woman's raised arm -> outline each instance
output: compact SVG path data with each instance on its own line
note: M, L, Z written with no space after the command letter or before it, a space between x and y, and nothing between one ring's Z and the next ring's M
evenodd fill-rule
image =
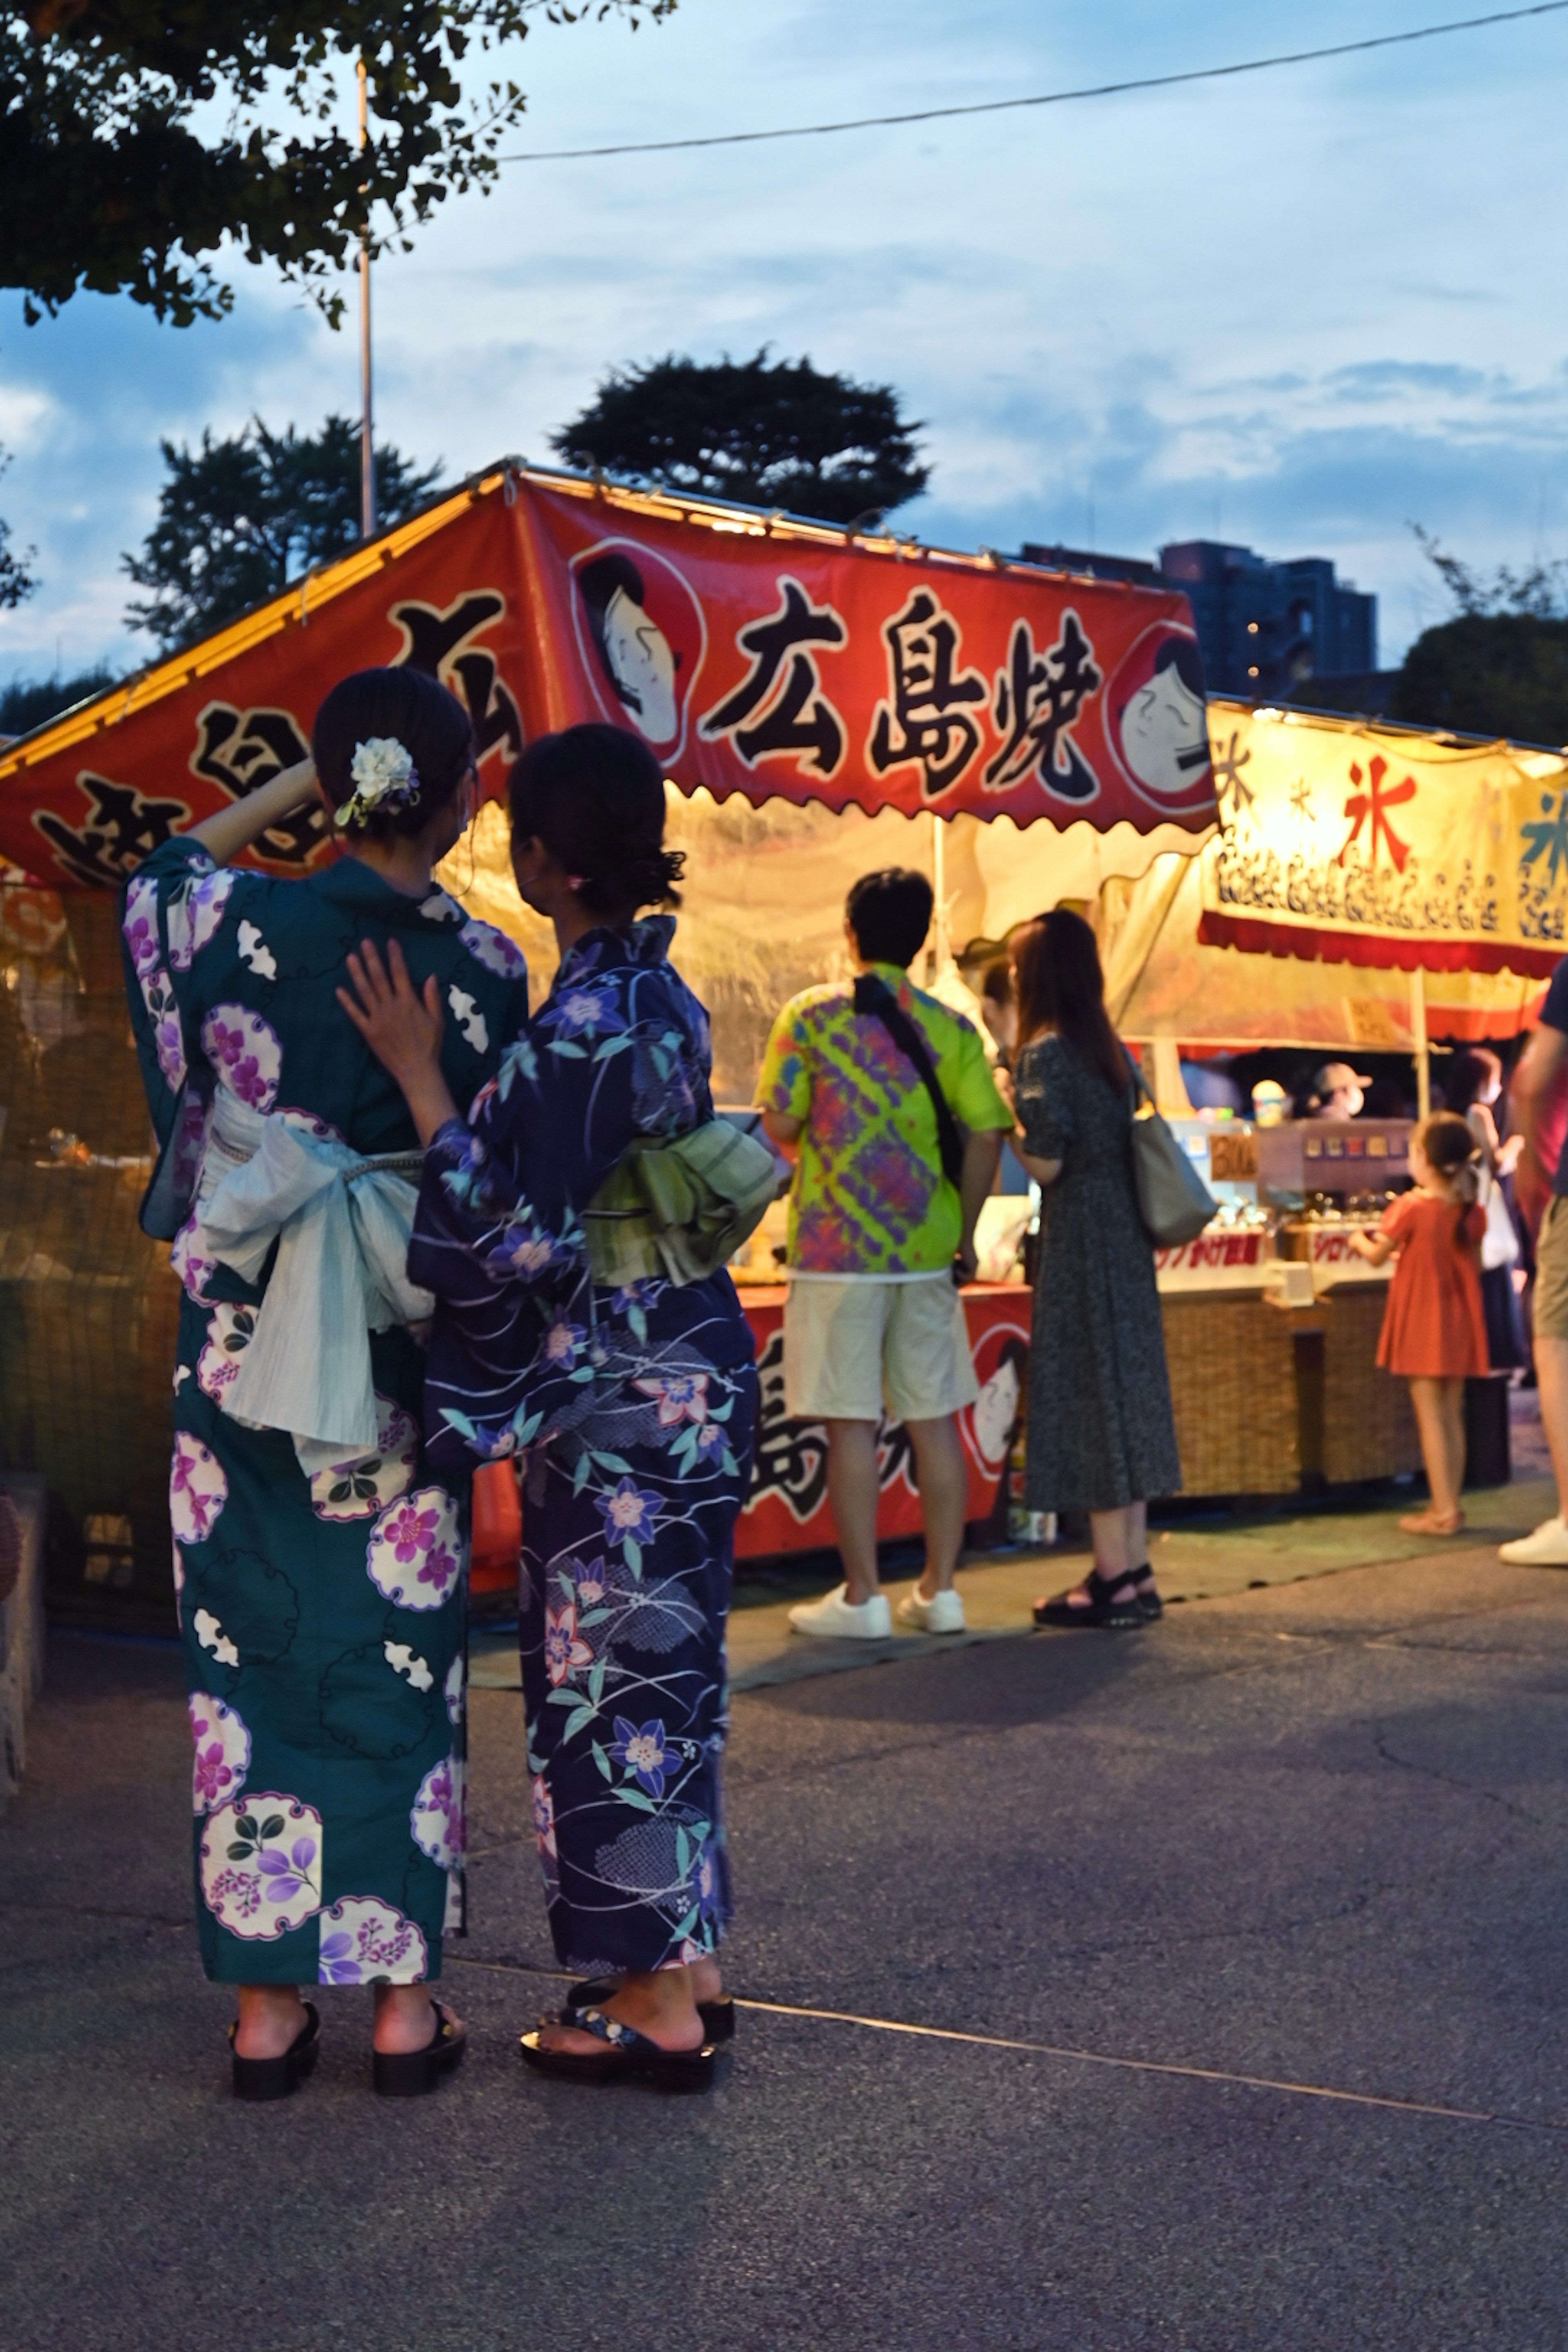
M225 866L252 845L268 828L288 815L311 796L317 781L313 759L307 757L231 806L222 809L195 826L184 837L203 846L216 865Z

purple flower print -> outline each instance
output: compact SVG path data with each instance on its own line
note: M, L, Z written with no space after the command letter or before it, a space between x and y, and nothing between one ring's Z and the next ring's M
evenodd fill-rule
M194 1788L195 1795L209 1808L219 1801L237 1776L226 1759L221 1740L215 1740L205 1748L196 1747L194 1767Z
M354 1939L346 1930L338 1930L321 1937L320 1945L319 1981L334 1984L361 1982L362 1974L360 1963L355 1954Z
M409 1819L415 1843L444 1870L457 1866L466 1844L461 1787L461 1768L448 1756L423 1780Z
M697 1460L707 1463L722 1454L727 1444L727 1432L722 1424L710 1421L696 1432L695 1453Z
M623 1543L629 1539L638 1543L650 1539L657 1524L660 1498L657 1494L639 1490L631 1476L623 1477L612 1496L596 1497L596 1506L605 1520L606 1541Z
M552 1800L549 1786L542 1775L535 1775L531 1780L531 1814L540 1853L557 1857L557 1844Z
M226 1476L210 1451L184 1431L177 1433L171 1465L170 1490L171 1518L176 1537L183 1542L202 1542L209 1535L227 1498Z
M299 1800L278 1791L266 1791L237 1801L233 1797L210 1815L200 1852L200 1880L205 1901L224 1926L243 1937L270 1939L298 1926L319 1908L322 1826L320 1815Z
M245 1050L246 1040L242 1030L237 1026L231 1027L215 1014L208 1024L205 1041L212 1057L227 1068L231 1068L238 1063Z
M309 1872L317 1852L316 1841L307 1836L296 1840L288 1853L273 1848L263 1849L259 1853L258 1868L268 1883L266 1889L267 1899L274 1904L289 1902L309 1885Z
M581 1609L590 1609L598 1605L604 1599L609 1585L609 1570L606 1562L602 1557L587 1565L577 1576L574 1588L577 1606Z
M507 1224L485 1257L486 1266L501 1275L531 1278L544 1271L556 1256L556 1246L552 1237L531 1222L519 1222Z
M393 1906L376 1897L345 1896L323 1916L319 1950L319 1980L326 1983L405 1982L420 1979L426 1972L426 1948L421 1932Z
M248 1054L236 1060L229 1072L229 1080L233 1090L242 1101L257 1108L265 1108L268 1098L268 1087L260 1071L257 1056Z
M240 1917L247 1919L254 1916L260 1907L262 1899L260 1877L255 1873L242 1872L228 1868L218 1874L214 1879L208 1891L215 1908L226 1899L230 1900Z
M629 1315L633 1309L645 1309L651 1303L657 1285L650 1280L639 1279L628 1285L618 1288L613 1293L611 1303L613 1312L617 1315Z
M146 915L128 913L122 930L125 945L138 977L155 968L158 961L159 944L155 922Z
M154 1048L161 1074L171 1089L178 1090L184 1084L187 1072L181 1026L177 1017L166 1015L157 1021L154 1031Z
M615 1719L616 1739L609 1751L612 1758L635 1778L643 1790L657 1799L663 1796L667 1769L672 1770L679 1761L667 1740L662 1719L653 1719L638 1727L619 1715Z
M549 1681L557 1687L580 1667L593 1664L594 1654L591 1645L579 1635L576 1606L569 1603L558 1612L547 1609L544 1640L544 1655Z
M444 1544L437 1543L420 1568L417 1581L430 1584L443 1600L458 1574L459 1562L455 1553Z
M634 1384L637 1391L658 1401L658 1421L661 1427L676 1428L688 1419L700 1424L708 1418L707 1394L709 1377L706 1373L685 1375L666 1375L637 1380Z
M578 1352L586 1337L585 1329L563 1318L559 1318L551 1325L545 1338L543 1353L546 1362L558 1370L570 1371L575 1369Z
M613 987L603 985L574 987L550 1008L547 1017L567 1038L595 1037L601 1029L609 1034L625 1030L626 1023L616 1008L616 992Z
M382 1539L392 1546L398 1565L406 1565L434 1547L440 1520L438 1508L419 1509L413 1502L405 1505L384 1522L381 1530Z
M269 1024L240 1004L225 1004L213 1008L201 1031L204 1047L223 1085L249 1106L263 1110L270 1108L277 1096L283 1061L281 1042Z

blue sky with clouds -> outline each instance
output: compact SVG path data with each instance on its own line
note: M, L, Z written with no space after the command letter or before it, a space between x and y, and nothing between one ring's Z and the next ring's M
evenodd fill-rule
M742 355L761 344L898 386L924 426L932 485L900 518L928 539L958 546L1044 539L1147 553L1165 539L1220 535L1278 555L1324 554L1380 599L1381 658L1389 662L1445 605L1406 527L1415 519L1479 564L1568 552L1568 319L1561 291L1567 200L1559 162L1568 14L1283 72L1056 109L745 149L508 168L495 194L459 200L376 277L378 425L405 451L459 473L510 450L545 460L547 431L577 411L607 365L673 350ZM1020 94L1400 30L1465 12L1456 1L1098 0L684 0L662 27L537 26L514 63L531 104L517 146L550 147L788 122ZM119 556L150 528L162 473L158 439L357 412L357 349L269 274L236 262L233 317L177 332L128 303L85 296L31 331L10 297L0 307L0 441L13 453L0 509L37 552L44 592L0 622L0 678L149 657L151 644L125 631Z

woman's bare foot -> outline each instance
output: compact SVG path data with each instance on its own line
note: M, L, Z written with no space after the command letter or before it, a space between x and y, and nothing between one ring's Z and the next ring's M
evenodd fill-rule
M1463 1530L1466 1523L1462 1508L1447 1513L1430 1507L1426 1511L1402 1516L1398 1523L1402 1531L1415 1535L1452 1536Z
M673 2052L702 2048L705 2039L692 1982L696 1969L680 1968L624 1977L616 1992L600 2004L604 2013L646 2035L663 2048ZM540 2038L544 2048L585 2054L604 2050L603 2038L556 2021L542 2023Z
M268 2059L285 2055L309 2023L303 2000L296 1986L263 1985L237 1987L237 2020L233 2046L236 2056L245 2059Z
M428 2047L439 2028L434 2007L435 1996L429 1985L423 1982L406 1986L378 1986L374 1991L375 2007L373 2048L387 2055L408 2054ZM460 2027L463 2021L448 2010L455 2027Z
M691 1980L693 2000L698 2003L717 2001L724 1999L721 1966L717 1957L712 1957L692 1963L688 1971Z

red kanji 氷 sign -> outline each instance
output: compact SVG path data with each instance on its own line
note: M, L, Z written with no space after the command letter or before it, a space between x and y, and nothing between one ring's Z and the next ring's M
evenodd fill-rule
M507 763L529 736L585 719L608 720L641 736L679 786L843 806L1111 825L1208 827L1215 813L1201 667L1184 596L847 537L838 531L503 467L189 650L0 755L0 856L60 887L115 887L161 840L256 787L305 753L316 709L337 678L362 667L403 662L433 673L464 697L473 715L486 788L499 793ZM267 836L258 855L296 871L325 851L322 820L309 810Z
M1380 835L1395 868L1403 875L1410 851L1409 844L1395 832L1387 814L1390 808L1414 801L1417 788L1415 779L1407 774L1399 784L1384 789L1383 782L1389 763L1379 754L1369 759L1366 789L1355 791L1346 798L1343 814L1352 826L1336 861L1343 867L1348 854L1361 837L1363 824L1367 826L1367 862L1375 867ZM1364 781L1360 764L1352 762L1349 772L1352 783L1360 787Z

